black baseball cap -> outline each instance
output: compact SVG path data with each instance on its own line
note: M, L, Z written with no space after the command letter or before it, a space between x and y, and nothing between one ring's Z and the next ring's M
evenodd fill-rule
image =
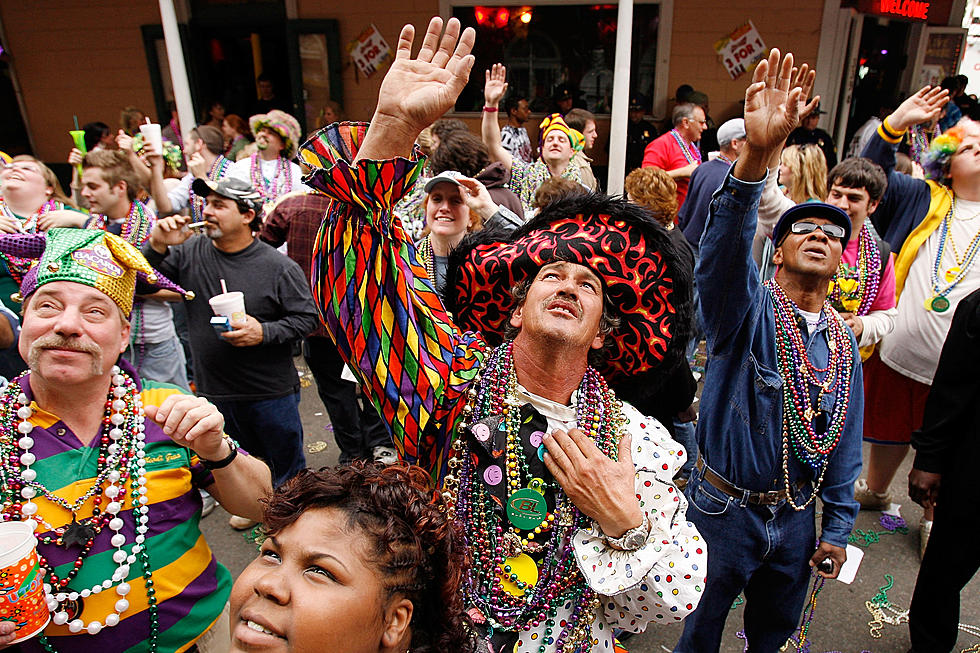
M236 201L243 202L258 213L261 209L263 199L250 183L230 176L217 181L197 177L192 184L192 189L195 194L203 198L213 193Z
M786 210L780 217L775 226L773 234L773 242L776 247L780 245L793 224L809 218L823 218L842 227L845 233L841 241L842 246L846 246L851 234L851 220L845 212L836 206L820 202L805 202L794 206Z

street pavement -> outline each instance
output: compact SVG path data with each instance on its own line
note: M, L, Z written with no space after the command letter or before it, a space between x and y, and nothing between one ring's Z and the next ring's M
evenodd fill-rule
M879 638L872 637L869 626L872 617L865 604L880 593L881 588L888 585L887 575L893 579L891 587L885 591L886 599L900 611L908 607L918 570L918 523L923 510L906 497L906 480L911 461L910 455L891 486L894 500L901 502L900 513L909 525L908 533L888 532L880 522L881 512L861 511L855 529L868 535L860 541L864 556L854 582L848 585L837 581L828 581L819 594L809 634L809 653L904 653L910 649L907 625L881 625ZM338 452L327 416L308 371L297 358L303 388L300 409L304 426L307 463L313 469L337 464ZM258 547L243 534L232 530L227 524L228 514L220 507L202 521L202 530L220 562L229 568L235 578L254 557ZM681 625L650 626L647 632L630 638L625 644L631 653L659 653L671 651L681 632ZM980 625L980 573L962 593L960 622L969 625ZM743 604L737 604L731 612L721 646L722 653L741 653L745 642L736 636L742 625ZM955 651L980 652L980 638L961 631ZM980 546L978 542L964 542L964 546ZM963 519L977 519L978 515L964 515ZM792 645L786 650L792 653L796 649ZM868 454L865 446L865 462Z

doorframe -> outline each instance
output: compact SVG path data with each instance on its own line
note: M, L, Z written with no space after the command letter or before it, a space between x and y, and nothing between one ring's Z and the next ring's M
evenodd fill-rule
M298 36L302 34L324 34L326 39L329 73L330 98L343 106L343 89L339 23L336 19L286 19L286 33L292 102L294 107L294 116L299 122L303 133L309 133L310 126L305 124L306 116L302 82L302 66L299 54Z

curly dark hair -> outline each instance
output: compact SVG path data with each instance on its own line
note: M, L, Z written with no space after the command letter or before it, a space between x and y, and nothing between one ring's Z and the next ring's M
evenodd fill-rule
M466 131L468 128L465 122L459 119L453 118L440 118L430 125L432 133L440 139L440 143L444 139L451 133L457 131Z
M479 137L467 130L457 130L440 137L440 146L433 151L429 158L429 164L434 176L447 170L455 170L469 177L475 177L492 162L488 150Z
M399 593L413 603L411 650L415 653L434 653L444 651L474 652L475 646L463 604L461 584L466 563L461 532L446 514L439 493L431 488L431 477L421 467L404 465L384 467L362 461L317 471L304 470L277 490L265 503L265 533L274 536L293 523L308 509L333 508L346 514L348 528L358 527L369 539L374 564L382 576L389 597Z

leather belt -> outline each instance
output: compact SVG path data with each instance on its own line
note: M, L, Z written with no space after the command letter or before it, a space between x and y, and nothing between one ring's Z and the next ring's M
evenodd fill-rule
M787 489L775 490L764 492L743 490L725 480L706 465L703 458L699 453L695 468L703 472L702 477L712 486L730 496L740 500L747 495L746 502L757 505L774 505L788 499ZM799 480L794 487L798 491L805 487L810 481L806 480Z

